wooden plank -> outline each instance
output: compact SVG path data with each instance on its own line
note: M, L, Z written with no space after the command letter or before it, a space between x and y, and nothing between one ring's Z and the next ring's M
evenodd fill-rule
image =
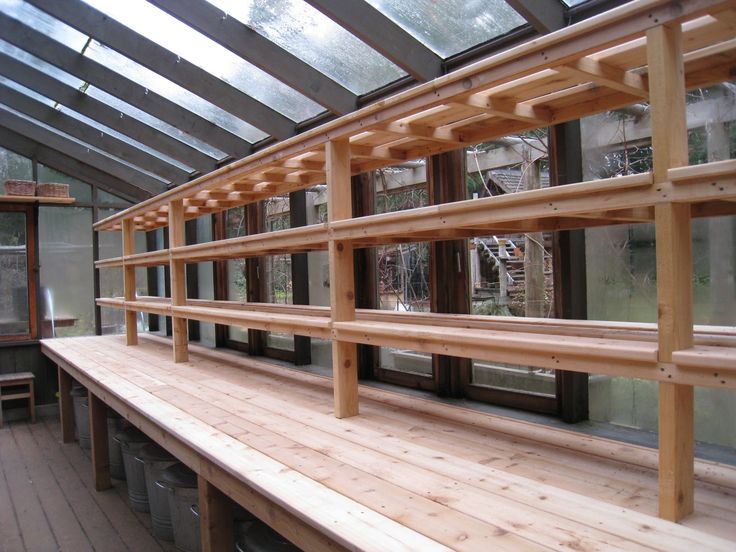
M673 351L693 347L692 253L690 207L684 204L662 203L655 206L658 313L659 362L671 362ZM688 153L681 26L662 25L647 31L647 45L652 113L653 166L655 185L666 186L669 168L688 165ZM694 501L693 463L694 459L694 422L693 387L661 382L659 389L660 515L664 518L677 522L693 512Z
M108 489L112 486L110 471L110 464L108 442L107 407L102 401L91 392L88 392L89 410L89 417L91 444L91 450L93 477L95 490L100 491Z
M199 504L200 520L201 550L205 552L222 552L231 550L234 541L233 522L233 513L229 499L209 481L200 475L198 479Z
M63 443L69 443L74 442L74 421L73 400L70 394L72 386L72 377L60 366L57 367L58 375L59 399L59 410Z
M122 237L123 243L122 248L123 256L131 255L135 253L135 231L132 219L125 219L123 223ZM136 278L134 266L124 266L124 296L126 300L134 300L136 296ZM138 341L137 324L137 313L133 311L126 311L125 318L126 337L128 345L137 345Z
M183 201L174 199L169 206L169 252L177 247L185 246L185 227ZM186 305L186 278L184 261L170 257L170 265L171 299L172 306ZM188 331L186 318L172 316L173 348L174 362L186 362L188 358Z
M330 239L329 244L329 257L331 321L355 320L354 261L352 243ZM347 140L328 142L326 146L326 162L328 182L328 214L329 222L350 218L352 214L352 196L350 168L351 146ZM335 415L338 419L358 415L358 390L357 377L358 371L357 348L354 343L345 342L335 339L332 344Z

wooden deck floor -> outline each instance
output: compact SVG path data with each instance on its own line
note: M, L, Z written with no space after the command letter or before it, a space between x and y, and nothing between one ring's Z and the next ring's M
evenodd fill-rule
M115 481L115 489L100 493L94 491L89 457L76 443L61 445L58 418L41 419L35 424L20 422L10 423L0 430L0 552L101 551L166 552L175 550L172 544L156 540L151 534L150 515L133 512L127 504L127 491L124 483Z
M646 449L427 401L373 388L361 387L361 415L340 421L333 417L330 379L194 346L189 363L173 364L169 344L146 335L138 347L126 347L121 337L59 339L48 343L55 353L77 366L85 366L94 377L123 378L133 400L151 397L178 408L178 416L195 418L215 431L282 464L286 473L298 472L350 500L453 550L736 550L736 469L709 462L697 462L696 513L679 526L656 518L657 496L656 452Z

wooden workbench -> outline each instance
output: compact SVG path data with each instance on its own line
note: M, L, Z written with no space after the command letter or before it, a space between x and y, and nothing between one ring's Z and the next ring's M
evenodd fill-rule
M124 336L69 338L42 341L43 352L59 365L63 408L68 375L87 386L95 401L111 406L197 472L204 481L220 489L304 549L417 550L451 549L462 550L733 550L736 546L736 469L711 462L696 462L697 513L680 525L657 518L657 451L450 406L361 385L361 416L340 420L333 416L332 385L328 378L260 362L237 354L191 346L189 362L173 363L168 341L144 335L138 347L126 347ZM104 461L97 463L96 481L104 480Z

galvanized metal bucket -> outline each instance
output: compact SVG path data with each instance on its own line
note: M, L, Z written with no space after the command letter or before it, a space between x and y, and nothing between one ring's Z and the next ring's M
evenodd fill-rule
M241 552L300 552L300 549L260 521L252 524L246 533L243 539L236 543L236 551Z
M164 540L173 541L174 535L172 526L171 511L169 505L167 488L156 484L162 477L163 471L177 462L176 458L154 443L149 443L140 449L135 459L143 463L147 491L154 535Z
M133 427L129 427L116 434L115 439L120 445L123 457L123 462L128 493L129 500L132 508L137 511L144 512L149 512L149 503L148 494L145 481L145 474L143 464L135 459L141 448L151 442L143 433Z
M79 446L84 449L91 449L91 443L89 421L88 396L86 388L80 386L76 386L71 389L70 394L73 399L74 416Z
M177 463L163 470L161 480L156 483L166 489L171 517L174 536L174 542L177 549L182 552L199 552L201 548L199 519L196 507L198 506L198 490L196 474L181 463Z

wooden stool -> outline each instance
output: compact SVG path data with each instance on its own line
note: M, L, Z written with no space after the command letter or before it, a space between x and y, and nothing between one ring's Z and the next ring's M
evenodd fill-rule
M2 402L12 400L25 398L29 399L29 407L32 423L35 423L35 406L34 383L34 374L30 372L19 372L21 373L0 374L0 428L3 427ZM23 386L27 387L27 390L19 390L13 391L6 395L2 393L4 387L21 387Z

